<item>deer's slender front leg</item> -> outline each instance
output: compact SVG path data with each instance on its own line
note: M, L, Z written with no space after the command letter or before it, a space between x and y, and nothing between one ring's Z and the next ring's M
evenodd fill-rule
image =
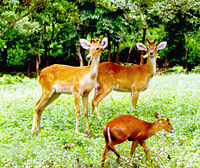
M40 129L40 125L41 115L43 111L46 107L49 104L59 96L59 94L53 97L53 91L49 92L47 92L43 93L41 97L37 103L36 104L34 114L33 121L32 132L32 136L36 131L36 134L38 134Z
M132 142L131 150L130 153L130 157L131 157L137 146L139 142L137 141L139 140L136 140Z
M148 150L144 141L140 142L140 144L144 149L145 155L146 153L147 160L149 160Z
M94 107L95 109L94 105L94 101L99 94L100 90L100 87L96 87L94 93L94 95L91 106L91 115L93 115Z
M80 97L78 93L75 92L73 93L75 102L76 116L76 128L75 133L79 133L78 129L79 131L79 124L80 110Z
M88 117L88 94L86 94L82 96L83 106L84 113L86 125L86 131L89 137L90 135L90 131Z
M92 101L92 105L95 109L97 113L98 118L101 119L100 113L98 108L98 104L102 101L102 99L108 95L113 89L113 87L109 87L105 88L107 87L104 88L102 87L95 97L94 97Z
M102 160L102 167L104 167L105 160L110 149L108 146L108 144L106 144L103 155Z
M135 110L136 109L136 105L138 100L139 95L139 91L137 91L132 89L131 92L131 110Z

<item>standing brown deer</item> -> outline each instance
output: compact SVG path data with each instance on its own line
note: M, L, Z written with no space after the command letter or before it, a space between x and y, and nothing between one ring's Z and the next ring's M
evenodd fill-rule
M169 121L170 120L166 117L162 117L157 113L154 114L158 120L152 123L149 123L145 121L139 119L133 116L129 115L122 115L117 117L113 119L104 126L103 133L105 138L106 144L103 155L102 160L102 167L104 167L104 163L107 155L110 150L112 150L117 156L119 161L120 155L116 150L114 146L123 142L127 140L132 141L130 156L130 159L137 146L139 143L144 149L144 151L148 160L149 160L149 157L147 148L145 144L145 140L156 134L160 130L164 129L169 132L173 133L175 132Z
M32 134L38 134L40 129L40 125L41 115L46 106L53 102L57 98L58 98L61 93L73 94L76 108L76 128L75 132L78 133L79 124L80 110L80 96L82 96L83 107L86 124L86 130L89 136L90 132L88 120L88 95L96 85L100 56L103 49L107 47L108 40L105 36L100 44L98 39L96 40L93 39L91 43L84 39L80 39L79 41L81 45L84 49L89 49L89 54L87 55L87 59L91 59L91 65L87 66L77 67L65 65L57 65L57 64L49 66L42 70L39 79L42 89L42 93L41 97L36 104L34 113L32 130Z
M99 65L99 70L97 80L98 84L95 90L94 96L92 101L91 112L92 114L94 109L96 110L99 119L100 117L100 113L98 107L98 105L102 99L108 95L112 90L124 92L131 92L131 106L132 110L135 110L138 98L140 92L146 90L148 87L150 81L156 71L156 63L157 51L160 50L164 49L166 46L167 42L161 42L157 47L156 44L156 39L152 42L148 39L146 39L148 43L148 44L147 48L144 44L140 43L136 43L138 49L146 51L147 62L143 65L123 66L110 62L104 62Z

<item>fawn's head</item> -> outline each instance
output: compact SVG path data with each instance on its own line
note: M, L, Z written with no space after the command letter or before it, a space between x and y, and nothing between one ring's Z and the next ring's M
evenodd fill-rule
M174 133L175 131L172 126L168 118L166 117L161 117L158 113L154 113L154 115L158 120L162 128L164 128L167 132Z

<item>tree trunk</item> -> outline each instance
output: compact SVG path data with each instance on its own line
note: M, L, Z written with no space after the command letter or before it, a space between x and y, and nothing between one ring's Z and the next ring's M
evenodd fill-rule
M138 31L135 36L133 40L130 48L129 51L127 59L127 64L129 62L131 51L136 38L138 34L140 29L138 29Z
M118 41L117 46L117 50L116 59L116 63L118 63L119 59L119 49L120 43Z
M85 49L81 48L80 47L80 51L82 60L83 61L85 57ZM84 61L82 65L84 66ZM80 61L79 60L79 62L80 62Z
M30 73L31 65L33 57L31 55L28 65L27 72L27 76L31 76Z
M111 61L111 44L109 40L108 41L108 51L109 49L108 56L108 61Z
M43 67L49 66L48 65L48 45L49 43L45 37L44 45L44 50L45 50L43 55L43 59L42 60L44 63ZM46 32L47 34L46 29L46 23L44 23L44 36L46 36Z
M144 64L144 60L143 55L144 57L144 51L142 49L141 54L140 61L140 65L143 65ZM142 42L144 45L145 41L146 31L146 27L144 27L143 30L143 37Z
M168 67L168 58L166 54L165 59L164 67L166 67L164 68Z
M115 57L116 53L115 49L116 51L115 43L113 43L114 48L113 55L113 59Z
M36 57L36 76L38 79L39 75L39 66L41 61L40 60L39 56L37 54Z
M80 46L77 46L77 52L79 59L80 66L83 66L83 59L81 55L80 48Z
M3 52L2 53L2 64L0 68L1 70L1 72L3 72L7 71L7 61L8 51L8 47L9 46L5 47Z
M188 44L186 44L185 55L185 67L187 73L188 71Z

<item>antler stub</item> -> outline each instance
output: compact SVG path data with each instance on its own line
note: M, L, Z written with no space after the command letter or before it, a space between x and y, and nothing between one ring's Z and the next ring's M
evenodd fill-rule
M98 42L98 44L100 40L98 39L92 39L92 43L94 43Z

